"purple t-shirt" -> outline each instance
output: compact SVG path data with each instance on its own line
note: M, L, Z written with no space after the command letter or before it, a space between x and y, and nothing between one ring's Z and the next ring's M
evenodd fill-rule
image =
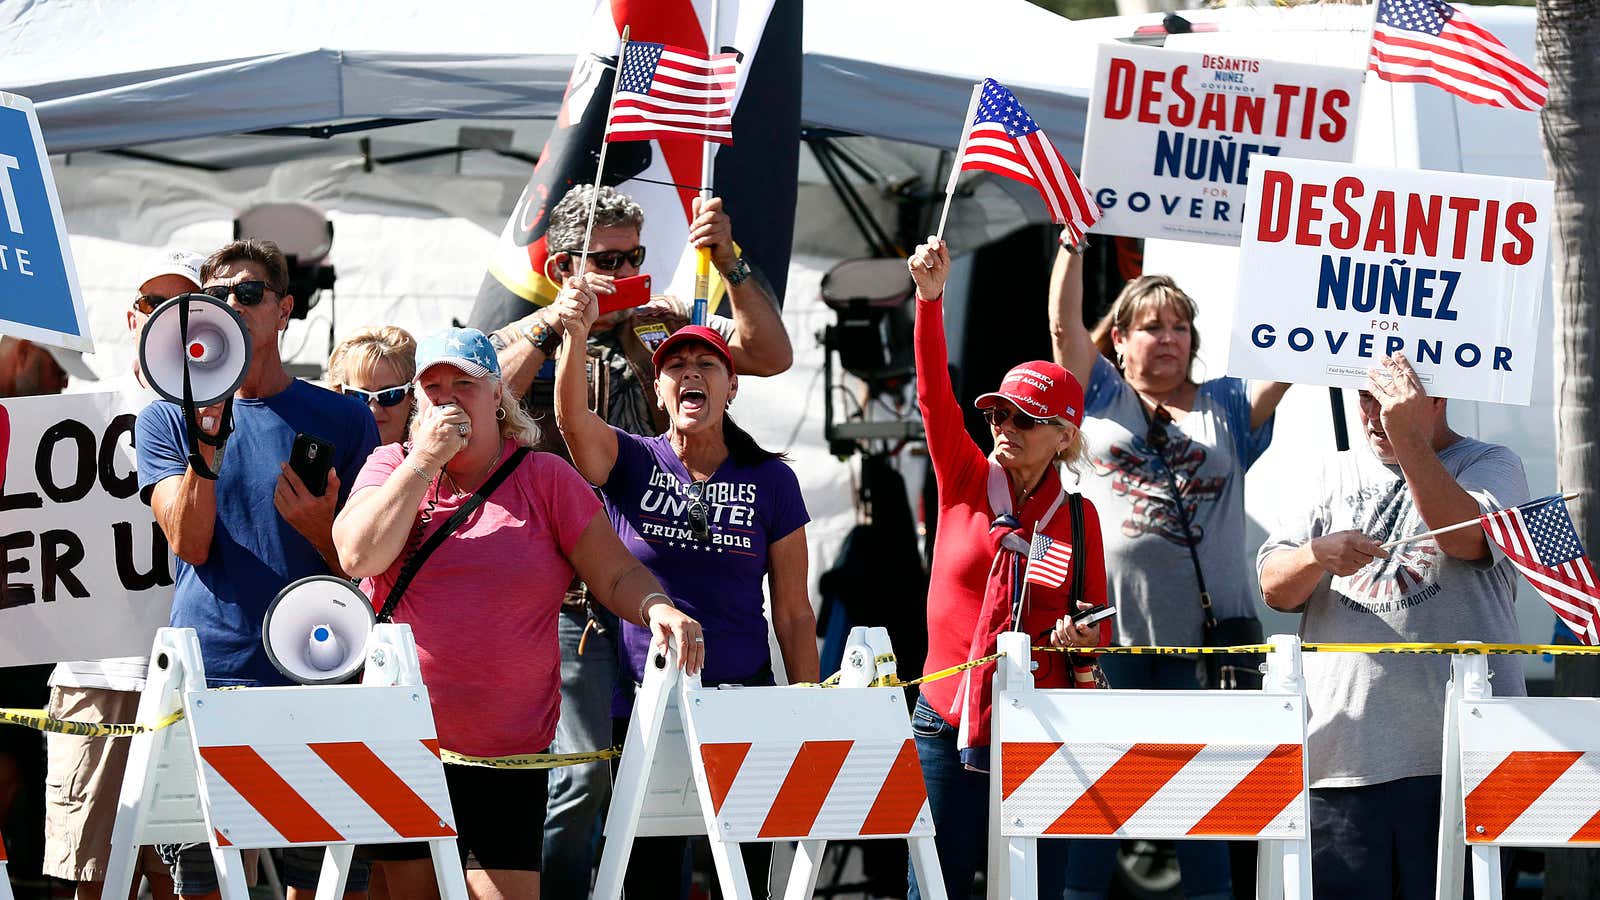
M707 658L702 678L707 685L744 682L770 663L767 623L763 613L763 580L768 571L768 548L809 521L796 476L787 464L776 459L745 467L727 458L708 481L703 496L709 512L705 539L693 534L686 491L692 479L664 435L647 439L616 429L619 456L602 490L613 526L629 551L649 568L675 603L704 627ZM641 679L651 636L644 628L623 622L624 649L635 679Z

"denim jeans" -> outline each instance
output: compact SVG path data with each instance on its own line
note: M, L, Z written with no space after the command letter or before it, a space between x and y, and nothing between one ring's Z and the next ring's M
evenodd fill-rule
M1106 655L1100 658L1100 664L1112 687L1116 689L1199 690L1199 668L1195 660L1161 656ZM1228 844L1224 841L1176 841L1176 847L1185 895L1189 900L1231 900L1232 895ZM1066 868L1067 900L1104 900L1108 895L1121 841L1113 839L1076 839L1071 841Z
M920 697L913 712L913 730L936 832L935 842L948 900L965 900L971 895L974 876L987 858L988 830L989 774L966 769L961 763L957 746L958 729L947 723ZM1038 842L1039 896L1042 900L1054 900L1063 896L1063 877L1067 840L1042 840ZM908 868L909 900L922 900L914 869Z
M599 828L610 798L611 784L609 768L604 762L557 768L550 771L547 812L544 827L541 896L550 900L583 900L589 896ZM616 625L614 620L604 635L592 629L581 656L577 648L588 620L583 610L563 609L558 623L561 660L561 712L551 752L585 752L610 747L612 732L611 702L617 678Z

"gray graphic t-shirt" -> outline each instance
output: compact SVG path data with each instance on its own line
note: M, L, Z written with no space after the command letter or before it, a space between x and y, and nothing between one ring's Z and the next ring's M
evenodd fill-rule
M1326 788L1371 785L1408 777L1439 774L1444 701L1450 666L1449 656L1321 653L1304 656L1310 714L1309 759L1312 787ZM1349 577L1324 576L1302 608L1301 638L1307 641L1344 642L1515 642L1520 638L1514 608L1517 573L1491 542L1491 556L1472 564L1450 558L1432 538L1394 548L1389 559L1378 559ZM1312 488L1313 500L1285 518L1258 552L1258 567L1275 551L1297 547L1315 537L1355 528L1381 542L1431 530L1418 513L1397 466L1384 465L1364 446L1329 457ZM1515 506L1529 500L1522 461L1508 448L1463 437L1439 453L1440 462L1485 512ZM1516 697L1526 694L1521 662L1515 655L1490 657L1493 694Z
M1192 410L1166 426L1167 446L1163 454L1148 443L1149 429L1140 399L1109 361L1097 355L1085 398L1086 417L1082 427L1089 454L1089 469L1082 479L1081 490L1100 514L1109 597L1117 606L1117 643L1129 646L1198 646L1202 640L1202 613L1198 583L1171 486L1174 480L1186 511L1216 619L1254 616L1259 598L1248 577L1248 551L1245 546L1244 474L1271 442L1272 419L1252 431L1246 383L1236 378L1217 378L1200 385Z

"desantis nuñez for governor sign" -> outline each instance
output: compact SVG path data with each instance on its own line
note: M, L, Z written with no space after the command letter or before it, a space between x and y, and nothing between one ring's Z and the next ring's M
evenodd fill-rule
M1236 245L1244 216L1244 192L1254 166L1278 156L1343 161L1352 159L1356 115L1363 73L1355 69L1280 62L1246 57L1104 43L1101 47L1086 136L1082 180L1105 214L1092 230L1099 233Z
M1431 396L1523 404L1530 400L1553 202L1551 182L1453 173L1372 168L1314 161L1278 159L1256 167L1250 180L1227 373L1241 377L1358 388L1367 384L1367 372L1382 356L1404 352Z
M0 333L51 345L90 352L93 348L67 234L48 159L32 103L22 96L0 92Z

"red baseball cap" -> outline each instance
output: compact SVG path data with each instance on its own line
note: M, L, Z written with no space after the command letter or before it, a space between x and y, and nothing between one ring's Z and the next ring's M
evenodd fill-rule
M984 394L977 398L975 405L981 409L991 407L1003 400L1015 404L1022 412L1040 419L1062 418L1077 426L1082 424L1084 397L1083 389L1075 377L1061 366L1049 361L1030 361L1012 368L1003 379L997 391Z
M696 342L708 345L723 361L731 374L736 374L729 347L721 333L710 327L699 325L688 325L672 333L653 351L652 360L655 367L659 372L663 361L669 353L687 343Z

